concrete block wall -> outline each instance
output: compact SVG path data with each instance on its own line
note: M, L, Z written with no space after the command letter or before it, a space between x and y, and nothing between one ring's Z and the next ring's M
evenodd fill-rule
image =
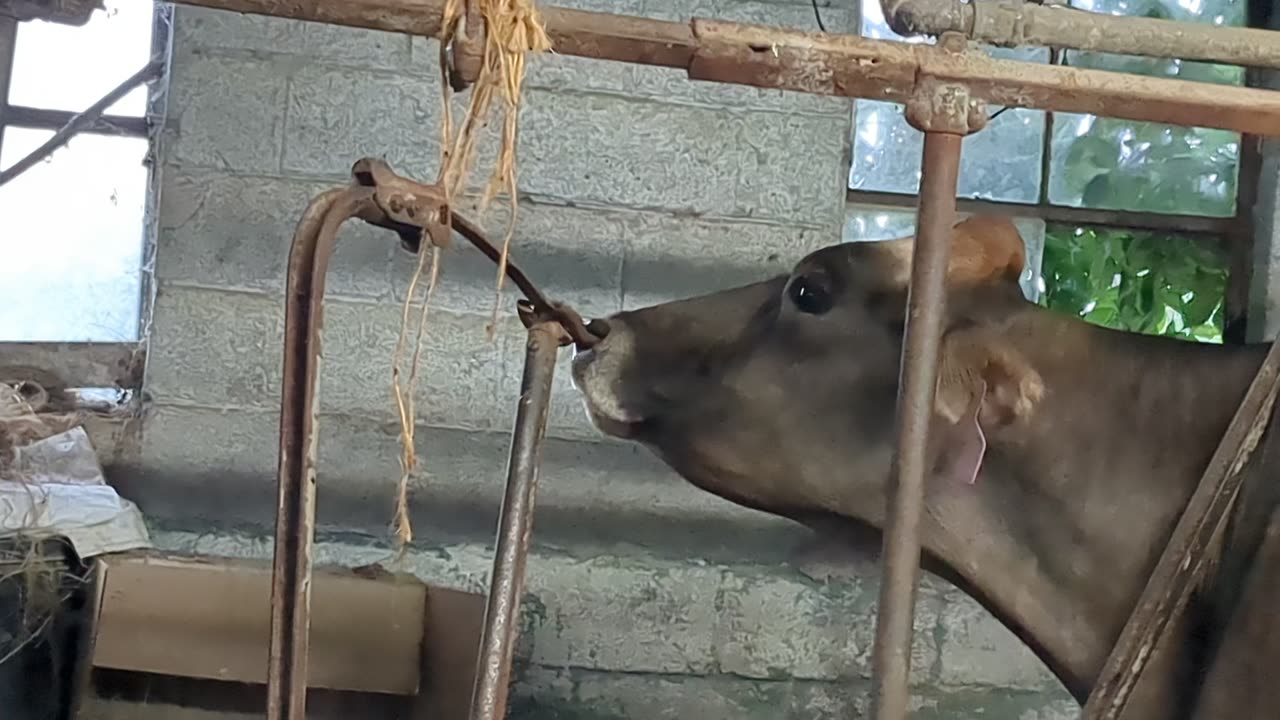
M141 462L114 474L118 489L143 507L163 548L227 555L269 557L274 496L284 278L288 238L308 198L343 182L352 162L363 155L385 156L398 171L431 180L436 170L441 102L433 40L178 7L162 170L156 297L147 380L154 403L147 418ZM602 440L590 427L569 385L565 357L558 376L540 491L514 718L857 717L866 707L876 585L873 566L856 582L815 584L785 562L804 532L784 521L740 508L689 487L639 447ZM549 292L589 314L604 314L753 280L841 237L851 124L851 103L836 99L689 82L679 72L563 57L533 59L522 116L519 168L522 197L514 257ZM428 327L417 434L424 475L413 487L414 550L402 561L427 580L481 589L487 575L523 350L523 331L508 311L493 341L484 332L493 300L493 267L462 246L448 252ZM413 261L390 236L350 224L329 277L321 423L319 513L322 561L357 564L386 559L399 448L390 387L390 363ZM930 578L922 594L915 664L924 717L1066 718L1075 706L1033 656L970 599ZM813 29L813 9L806 0L587 0L563 5L674 19L700 15ZM827 27L854 28L856 11L840 4L822 9ZM501 208L484 221L497 231L506 219Z

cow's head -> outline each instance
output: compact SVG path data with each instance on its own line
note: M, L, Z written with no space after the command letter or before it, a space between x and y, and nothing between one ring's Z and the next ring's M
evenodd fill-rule
M595 424L605 433L646 444L690 482L737 502L779 514L836 513L877 523L893 447L894 416L912 237L882 242L840 244L816 251L797 263L792 273L752 285L611 316L603 343L574 357L573 374ZM1006 319L1030 308L1017 285L1026 255L1014 224L1003 218L975 217L956 225L948 272L948 297L932 456L936 473L971 479L985 439L1017 427L1032 412L1041 392L1038 376L1000 332Z

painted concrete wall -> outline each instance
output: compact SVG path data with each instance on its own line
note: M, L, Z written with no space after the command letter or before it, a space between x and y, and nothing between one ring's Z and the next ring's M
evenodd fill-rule
M385 155L399 172L434 178L441 108L433 41L177 7L168 132L164 138L155 314L147 382L152 398L141 465L117 476L119 490L143 506L163 547L228 555L268 557L274 492L284 269L291 230L310 195L345 181L351 162L363 155ZM601 439L588 425L561 364L543 473L514 718L849 718L866 708L876 586L872 568L857 582L817 585L784 563L788 550L806 534L788 523L736 507L687 486L642 449ZM841 237L851 117L848 101L688 82L676 71L548 56L533 60L521 126L520 183L523 194L516 257L550 294L597 315L751 281ZM473 252L450 251L430 320L418 436L426 477L413 488L416 547L404 562L426 579L475 589L484 586L522 357L523 334L515 318L506 319L492 344L485 339L494 270ZM386 559L399 449L388 372L412 261L390 238L352 225L330 273L322 429L319 510L322 560L357 564ZM973 602L931 578L922 593L915 666L926 716L1028 720L1072 717L1074 705L1033 656ZM580 7L667 18L704 15L813 29L810 3L733 0L586 0ZM827 27L855 27L850 7L824 8Z

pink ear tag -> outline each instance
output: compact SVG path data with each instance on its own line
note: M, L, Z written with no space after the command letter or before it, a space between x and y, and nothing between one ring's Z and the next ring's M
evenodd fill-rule
M971 485L976 484L987 446L985 435L979 421L979 414L986 392L986 384L982 383L971 404L961 418L953 425L943 420L935 425L942 433L938 446L941 450L936 469L937 474L948 482L961 482Z

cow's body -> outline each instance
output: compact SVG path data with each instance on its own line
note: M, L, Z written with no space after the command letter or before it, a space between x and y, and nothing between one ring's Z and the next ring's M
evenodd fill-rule
M1022 267L1021 240L1008 222L977 218L958 226L951 265L936 420L930 444L936 472L928 481L922 536L927 565L974 596L1033 648L1078 700L1085 699L1215 447L1265 354L1266 347L1211 346L1109 331L1040 308L1024 300L1016 283ZM604 342L575 358L574 375L596 425L609 434L642 442L693 484L735 502L794 519L830 536L862 537L883 525L910 241L832 246L804 259L790 277L613 316ZM1186 623L1175 628L1135 699L1133 720L1280 717L1280 684L1263 678L1280 659L1280 520L1275 510L1280 482L1251 483L1243 518L1228 540L1224 563L1198 596ZM1280 433L1270 432L1259 453L1259 465L1280 469ZM971 485L974 450L979 425L987 446L978 480Z

